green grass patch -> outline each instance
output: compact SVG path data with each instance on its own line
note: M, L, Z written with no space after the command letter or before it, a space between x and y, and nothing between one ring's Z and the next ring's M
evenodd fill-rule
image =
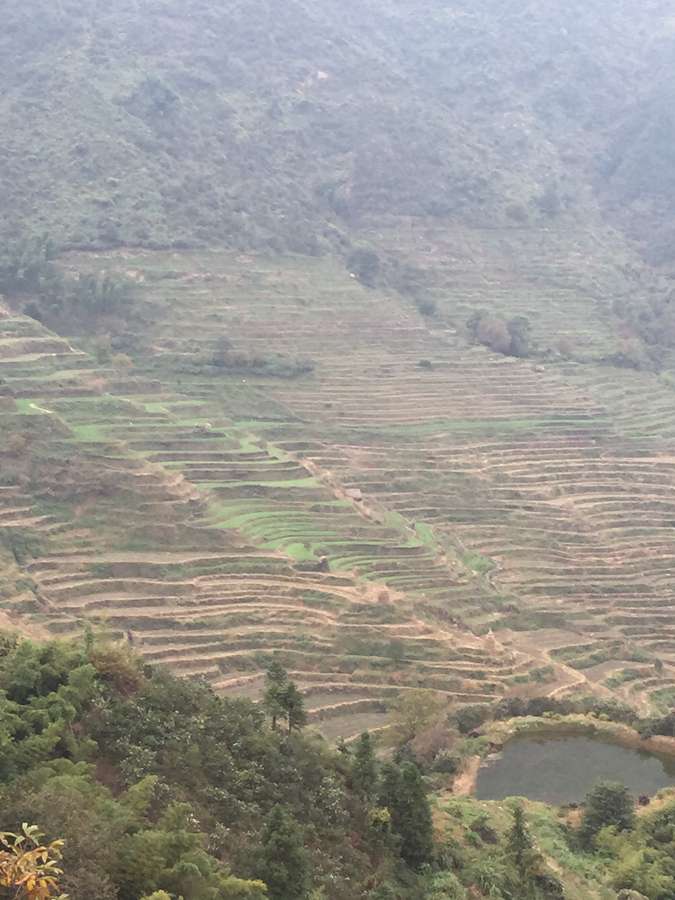
M103 424L78 424L70 426L71 432L77 441L85 443L94 443L103 442L108 439L105 433Z
M645 675L645 671L641 669L636 669L628 668L620 671L605 679L604 685L610 689L614 689L622 685L638 679Z
M28 398L18 398L15 401L17 411L22 415L28 415L35 416L48 414L51 410L47 411L46 408L42 408L40 402L36 400Z
M477 574L481 575L485 575L494 569L496 565L495 561L476 552L469 551L461 555L461 560L465 566Z

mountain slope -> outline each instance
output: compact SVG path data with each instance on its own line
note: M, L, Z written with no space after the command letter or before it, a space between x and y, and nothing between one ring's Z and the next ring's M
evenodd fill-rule
M667 70L672 31L666 2L574 3L549 9L536 4L410 2L305 2L288 0L281 15L277 4L162 0L141 4L125 0L49 3L37 0L29 5L7 5L0 45L0 72L5 88L0 103L3 215L7 227L50 232L61 242L88 245L211 244L318 252L347 241L354 219L366 214L426 214L459 222L540 221L565 213L582 220L595 212L599 193L607 206L645 206L633 197L646 163L656 152L661 169L668 161L658 147L646 150L635 136L651 126L631 125L635 104ZM652 227L651 211L666 212L671 195L650 194L642 217Z
M544 11L537 4L406 2L235 3L47 3L7 8L0 50L4 230L12 236L47 231L58 244L85 247L54 261L12 248L0 261L7 302L0 321L2 604L58 632L74 632L86 621L137 635L143 653L233 692L256 693L270 655L281 654L335 736L382 723L387 700L398 690L431 685L449 700L491 700L516 688L555 693L581 685L628 695L644 708L666 704L675 683L672 608L672 357L668 282L639 255L669 204L667 141L649 137L668 125L658 115L672 38L666 3L571 4ZM650 329L660 352L649 355L639 339ZM637 127L635 102L652 96ZM627 686L621 679L636 661L643 666ZM641 248L629 236L644 221Z

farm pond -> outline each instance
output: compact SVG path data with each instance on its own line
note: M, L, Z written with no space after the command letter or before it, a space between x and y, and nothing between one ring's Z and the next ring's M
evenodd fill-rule
M555 805L560 805L582 801L587 792L600 780L618 781L626 785L635 796L652 795L664 788L675 784L675 759L624 747L596 737L567 735L534 737L530 735L513 738L507 742L499 754L490 757L480 766L474 795L481 800L500 800L510 796L521 796Z

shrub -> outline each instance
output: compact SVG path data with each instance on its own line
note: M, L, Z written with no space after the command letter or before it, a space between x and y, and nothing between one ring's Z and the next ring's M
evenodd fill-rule
M367 285L373 287L380 272L380 260L376 253L372 250L365 248L357 248L350 253L347 259L347 268L362 282Z
M517 316L507 321L499 316L483 311L478 311L471 316L467 323L467 329L471 337L479 343L498 353L524 358L530 355L530 322L526 317Z
M474 704L460 707L452 714L459 730L463 734L467 734L478 728L491 717L491 709L488 705Z
M433 770L438 773L442 774L453 775L459 771L461 764L461 759L458 755L446 750L438 753L433 763Z
M620 831L625 830L631 830L635 824L635 813L633 801L626 787L618 782L599 782L586 796L584 813L579 834L580 840L584 846L591 846L597 834L604 828L611 826Z

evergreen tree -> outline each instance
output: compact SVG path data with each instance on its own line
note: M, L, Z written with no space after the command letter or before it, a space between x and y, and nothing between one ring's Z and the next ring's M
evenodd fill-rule
M403 857L412 867L416 868L429 861L433 854L433 829L431 811L423 781L419 769L413 763L406 763L401 767L403 792L401 797L399 830L403 840L401 851Z
M265 691L263 701L264 707L271 719L273 729L276 729L277 720L285 715L285 707L283 701L284 693L288 685L288 675L285 669L278 662L274 661L270 666L267 671L265 679Z
M400 797L401 791L401 772L399 767L392 763L386 763L382 769L382 775L380 789L380 805L388 809L392 812Z
M302 696L294 682L288 682L281 694L279 698L288 724L288 731L289 735L294 729L300 729L307 724L307 716L304 705L304 700Z
M599 782L587 795L585 802L585 810L580 831L580 838L583 845L588 847L592 844L595 837L601 829L607 826L613 826L619 831L632 830L635 824L635 815L634 804L628 789L619 782Z
M377 776L377 766L372 739L369 732L364 732L357 741L352 768L352 782L355 790L367 799L372 797L376 788Z
M384 766L380 802L390 811L392 829L400 838L400 853L405 862L413 868L419 868L425 863L431 860L433 853L433 829L430 805L427 799L424 784L418 768L412 763L408 762L399 767L393 764Z
M287 810L280 806L275 806L268 818L263 836L259 872L259 876L268 886L270 900L297 900L306 894L309 884L309 865L308 856L303 844L303 836L301 830Z
M524 895L533 890L533 881L541 862L541 856L536 850L526 824L524 811L522 806L518 804L513 811L513 824L508 834L506 847L507 857L514 869L517 876L517 881Z

